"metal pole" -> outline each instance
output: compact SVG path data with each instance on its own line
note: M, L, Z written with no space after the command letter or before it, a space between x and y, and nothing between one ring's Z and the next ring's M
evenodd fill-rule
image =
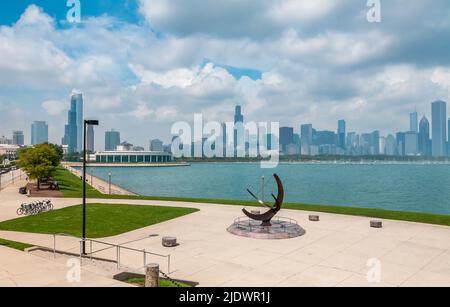
M112 174L110 172L109 174L109 195L111 195L111 178Z
M264 189L265 183L264 185L265 181L265 177L263 175L262 177L261 190L262 196L261 194L261 199L264 203L264 196L265 194Z
M82 237L83 241L82 248L82 254L86 256L86 247L85 243L86 235L86 157L87 159L86 150L87 145L86 142L86 132L87 128L86 121L84 121L84 131L83 152L83 177L82 175L83 181L83 194L82 196L83 200L82 205L83 203L83 212L82 233Z

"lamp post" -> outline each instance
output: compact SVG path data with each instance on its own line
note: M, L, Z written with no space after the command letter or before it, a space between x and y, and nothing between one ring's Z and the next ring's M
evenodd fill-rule
M112 173L111 172L108 174L109 178L109 195L111 195L111 181Z
M85 120L84 123L84 131L83 154L83 193L82 197L83 201L83 206L82 229L82 254L86 255L86 246L85 242L86 238L86 175L87 153L87 126L91 125L92 126L98 126L100 121L96 120Z

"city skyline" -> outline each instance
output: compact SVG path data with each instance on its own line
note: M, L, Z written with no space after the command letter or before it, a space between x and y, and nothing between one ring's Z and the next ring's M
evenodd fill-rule
M444 51L449 49L450 26L439 22L450 5L443 1L410 1L407 6L411 16L405 18L403 6L396 0L383 3L383 18L381 23L371 23L366 20L367 7L365 2L330 0L327 6L315 4L306 7L303 0L251 1L246 5L219 0L214 3L217 10L206 1L197 1L205 14L198 15L196 9L180 9L178 1L157 0L165 10L153 11L148 0L131 1L136 5L129 6L123 1L84 5L80 25L68 23L65 19L67 8L64 3L42 0L36 5L31 1L12 1L2 13L0 36L10 48L0 48L1 85L0 110L0 133L10 137L11 130L24 130L28 143L29 124L34 120L46 120L49 125L49 141L59 143L62 136L59 128L66 124L67 96L73 89L84 92L84 117L96 117L102 123L110 123L96 128L96 143L100 142L105 131L114 128L129 136L130 143L141 143L148 138L161 138L166 142L170 141L169 129L174 120L189 120L192 113L202 113L209 121L232 117L234 104L240 104L246 111L246 119L266 121L274 119L285 125L298 127L298 123L312 123L324 130L335 130L335 121L344 118L354 131L370 131L378 128L383 135L391 131L408 130L408 115L417 107L417 112L431 118L427 103L439 99L449 101L449 84L450 64ZM260 22L257 29L246 20L234 20L241 14ZM188 19L188 27L180 25ZM234 24L225 28L222 24Z

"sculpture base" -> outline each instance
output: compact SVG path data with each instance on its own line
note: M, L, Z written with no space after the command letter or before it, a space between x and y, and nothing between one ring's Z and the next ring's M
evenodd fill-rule
M226 230L235 235L249 238L270 240L274 240L289 239L298 237L303 236L306 232L295 220L284 218L274 218L271 222L271 226L264 226L261 221L257 221L246 218L237 218L234 223Z

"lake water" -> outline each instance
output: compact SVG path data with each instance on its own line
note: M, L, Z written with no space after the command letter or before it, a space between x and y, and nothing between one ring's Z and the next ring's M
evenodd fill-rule
M408 164L379 164L375 165L365 164L358 165L338 164L280 164L276 169L268 170L261 169L258 163L197 163L187 167L147 168L92 168L93 174L108 181L108 173L112 172L112 182L138 194L149 196L204 198L219 199L252 200L251 196L245 191L248 187L256 194L263 195L266 200L271 199L270 193L276 193L276 186L271 174L276 173L281 177L286 189L286 201L313 204L335 205L445 214L450 214L450 164L434 165ZM266 177L264 194L261 190L261 176Z

